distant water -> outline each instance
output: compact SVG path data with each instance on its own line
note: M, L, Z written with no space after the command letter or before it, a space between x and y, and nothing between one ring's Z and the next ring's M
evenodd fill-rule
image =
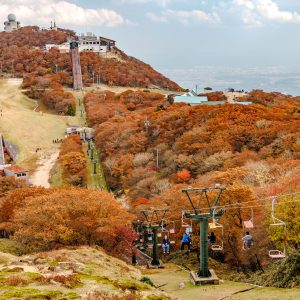
M194 89L197 84L200 91L204 87L209 86L216 90L224 90L228 88L232 88L240 90L243 89L247 91L254 89L262 89L269 92L274 91L296 96L300 95L300 66L298 67L247 67L244 68L230 67L201 66L188 69L161 69L160 71L166 76L176 82L182 87L192 89Z

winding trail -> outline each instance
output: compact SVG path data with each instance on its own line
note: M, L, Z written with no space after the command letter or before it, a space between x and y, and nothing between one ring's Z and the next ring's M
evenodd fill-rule
M43 158L38 162L41 164L37 169L33 175L30 180L33 185L40 186L47 188L51 187L50 186L49 180L50 178L50 174L51 170L55 163L58 157L59 153L59 151L57 151L51 155L47 157L47 156Z

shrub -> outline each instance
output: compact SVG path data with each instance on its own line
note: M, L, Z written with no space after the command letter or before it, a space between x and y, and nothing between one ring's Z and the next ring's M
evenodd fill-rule
M143 277L139 280L142 282L151 285L149 286L154 286L153 282L152 281L149 277Z

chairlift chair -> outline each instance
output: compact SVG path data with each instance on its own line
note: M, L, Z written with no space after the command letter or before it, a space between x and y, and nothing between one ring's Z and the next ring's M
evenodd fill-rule
M184 215L185 213L186 212L182 211L182 217L181 222L182 224L181 225L182 227L191 228L191 223L188 223L186 220Z
M275 216L275 211L276 197L274 197L272 201L272 208L271 215L273 220L273 224L270 224L270 226L283 226L284 232L284 247L283 251L277 250L277 249L269 251L269 257L273 259L282 259L286 257L286 232L287 226L285 222L279 219Z
M175 234L176 230L175 229L175 221L173 221L171 222L173 226L169 229L169 233L171 234Z
M169 234L170 244L173 245L176 243L175 240L175 236L174 236L176 232L175 227L175 221L170 222L172 223L172 226L169 230ZM173 239L170 238L171 234L173 237Z
M215 208L213 211L213 222L211 223L209 223L209 228L213 230L214 229L218 229L219 227L222 231L222 234L221 243L217 244L218 243L215 243L211 245L211 249L214 251L223 251L223 247L224 233L224 226L216 221L215 214Z
M254 215L253 208L251 208L251 219L243 222L245 228L250 229L254 228Z
M169 238L169 230L165 228L166 222L165 224L163 219L162 221L161 228L161 232L159 232L157 233L157 237L163 239L165 234L166 236L167 234L168 240ZM162 246L162 242L161 242L157 244L159 245L157 246Z

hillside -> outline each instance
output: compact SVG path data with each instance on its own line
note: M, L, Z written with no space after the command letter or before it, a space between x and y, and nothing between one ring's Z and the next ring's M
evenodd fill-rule
M287 241L291 249L297 249L300 241L299 227L295 226L299 220L300 205L288 201L299 201L300 148L299 144L300 120L298 98L289 97L279 106L267 106L260 104L245 106L228 104L216 106L190 106L182 104L173 104L153 93L129 92L120 94L97 92L85 94L85 103L89 124L96 129L95 141L101 156L110 188L119 196L125 197L132 212L139 216L139 209L156 208L168 208L167 219L175 222L176 232L175 239L177 248L180 244L180 238L184 231L181 227L181 212L191 207L181 189L190 186L198 187L213 186L216 182L227 188L220 199L220 206L235 203L242 203L234 208L228 209L220 221L224 229L224 236L220 237L221 231L216 232L218 241L224 241L224 250L219 257L237 270L257 269L269 264L268 249L283 248L283 236L282 228L273 231L269 228L271 203L270 196L283 194L275 214L287 224ZM256 242L254 247L247 254L242 250L241 241L244 231L243 222L251 218L251 209L244 208L244 202L255 207L253 211L255 226L251 231ZM198 227L193 228L196 246L198 241Z
M27 81L24 85L25 88L38 88L41 95L41 89L48 89L53 82L66 86L72 86L71 64L70 55L59 53L56 49L46 53L42 48L47 43L59 44L66 41L69 36L74 37L74 32L67 30L52 31L46 30L41 30L35 26L33 27L24 27L20 30L10 33L0 32L0 61L2 61L2 69L4 73L12 73L21 77L27 77ZM81 57L84 86L88 86L92 84L93 73L101 77L101 83L120 86L144 87L146 88L154 86L164 89L175 90L180 90L179 86L156 71L150 66L132 57L127 56L125 53L116 48L113 56L97 55L94 53L82 53ZM32 82L33 81L38 81L38 83Z
M82 248L59 250L48 252L44 252L34 255L18 257L10 254L0 253L0 299L49 299L53 300L58 299L79 299L94 300L98 299L115 300L162 299L166 300L171 298L164 293L157 290L148 284L141 282L143 276L139 270L127 264L120 260L107 255L102 249L83 247Z

